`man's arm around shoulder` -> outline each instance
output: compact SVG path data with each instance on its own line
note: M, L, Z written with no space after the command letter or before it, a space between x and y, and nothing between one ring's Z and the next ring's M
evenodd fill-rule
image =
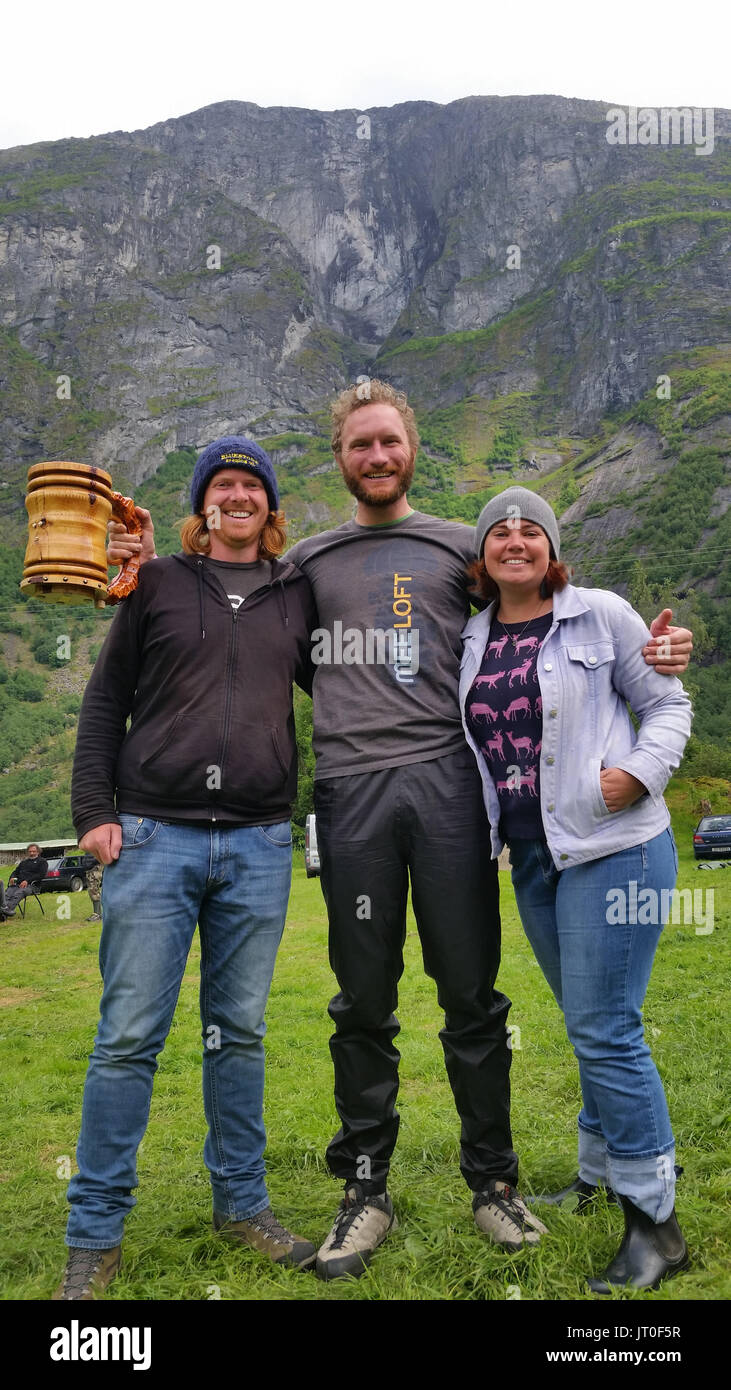
M118 609L85 691L79 721L72 777L71 806L73 819L81 848L92 853L103 863L110 863L118 854L122 837L115 806L116 767L135 693L142 655L145 585L140 586ZM96 836L92 844L86 838L91 831Z

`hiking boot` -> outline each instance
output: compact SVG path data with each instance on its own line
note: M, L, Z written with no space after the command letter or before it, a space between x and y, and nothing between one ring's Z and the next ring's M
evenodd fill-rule
M533 1194L525 1198L527 1205L542 1204L564 1207L568 1210L580 1213L592 1206L594 1199L603 1191L607 1202L617 1204L617 1199L612 1189L589 1183L577 1176L573 1182L558 1192L543 1194Z
M93 913L84 921L89 922L102 921L101 914L97 913Z
M316 1275L325 1281L347 1276L360 1277L368 1266L372 1253L397 1223L392 1203L386 1192L377 1195L365 1194L359 1183L353 1183L348 1186L338 1209L333 1226L317 1254Z
M271 1208L267 1208L247 1220L231 1220L213 1210L213 1228L215 1232L226 1238L249 1246L264 1254L276 1264L299 1269L309 1268L315 1262L316 1250L315 1245L294 1234L277 1221Z
M486 1190L474 1193L472 1206L478 1228L498 1244L512 1252L538 1244L541 1235L548 1234L547 1228L528 1210L517 1191L506 1182L492 1179L488 1182Z
M91 1250L73 1247L69 1248L67 1265L62 1282L52 1296L52 1301L95 1301L95 1293L104 1291L120 1270L121 1262L121 1245L101 1250Z

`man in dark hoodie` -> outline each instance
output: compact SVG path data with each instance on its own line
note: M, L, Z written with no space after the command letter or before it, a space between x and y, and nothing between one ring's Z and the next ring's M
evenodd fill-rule
M198 457L191 486L192 515L181 528L184 553L145 565L136 592L120 607L86 689L80 717L72 787L72 810L80 845L105 865L100 963L104 982L100 1024L86 1079L77 1173L69 1184L68 1265L55 1299L91 1300L119 1271L124 1216L135 1203L136 1153L146 1128L156 1062L171 1024L196 922L200 929L204 1107L209 1128L203 1153L212 1182L214 1230L264 1252L278 1263L303 1268L315 1262L315 1247L280 1225L268 1205L263 1156L264 1012L288 902L291 871L290 813L297 777L292 682L311 691L309 640L316 617L309 584L294 565L277 559L285 540L276 479L268 454L247 437L217 439Z

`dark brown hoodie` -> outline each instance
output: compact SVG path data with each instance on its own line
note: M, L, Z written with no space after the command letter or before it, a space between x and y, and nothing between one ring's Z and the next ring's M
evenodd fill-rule
M141 570L138 588L119 608L87 686L80 715L72 783L72 815L79 838L98 825L118 820L118 811L171 821L248 825L277 823L288 818L296 791L297 761L291 683L311 692L310 638L318 620L308 580L288 561L272 560L271 579L235 612L222 585L203 557L182 554L149 562Z

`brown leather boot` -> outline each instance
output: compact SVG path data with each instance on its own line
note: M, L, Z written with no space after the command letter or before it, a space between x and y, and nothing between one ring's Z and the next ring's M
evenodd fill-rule
M63 1280L52 1296L52 1301L95 1301L95 1292L103 1292L118 1273L121 1265L121 1245L102 1250L91 1250L73 1247L69 1249L68 1260Z
M270 1207L246 1220L230 1220L213 1210L213 1231L224 1237L252 1247L266 1255L275 1263L299 1269L305 1269L314 1264L317 1252L313 1244L294 1234L278 1222Z

